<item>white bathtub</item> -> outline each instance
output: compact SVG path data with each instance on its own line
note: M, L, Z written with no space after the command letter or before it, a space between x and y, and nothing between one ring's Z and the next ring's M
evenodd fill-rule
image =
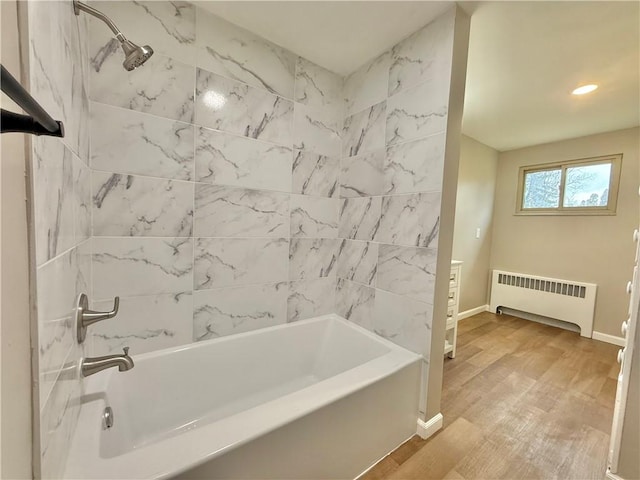
M329 315L300 322L136 356L134 369L125 373L112 369L87 378L85 394L66 469L66 478L145 479L168 478L353 478L414 433L418 411L420 357L334 315ZM102 428L102 413L107 405L114 410L114 426L108 430Z

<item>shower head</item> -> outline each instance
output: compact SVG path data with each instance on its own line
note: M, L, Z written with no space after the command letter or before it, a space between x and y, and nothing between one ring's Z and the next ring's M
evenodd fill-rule
M125 54L125 58L123 65L126 70L130 71L144 64L154 53L153 49L148 45L141 47L128 40L116 26L111 19L101 12L77 0L73 0L74 11L77 16L82 11L88 13L105 22L115 35L117 40L119 41Z
M141 47L126 39L120 42L126 57L123 63L124 68L128 71L130 71L142 65L153 55L154 51L149 45L146 45Z

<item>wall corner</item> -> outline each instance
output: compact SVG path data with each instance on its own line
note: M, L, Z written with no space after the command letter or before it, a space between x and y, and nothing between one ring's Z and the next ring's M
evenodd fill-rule
M452 253L460 146L469 39L470 19L469 15L456 5L454 27L448 115L446 137L444 172L437 259L433 321L425 416L425 420L436 416L440 411L444 358L445 325L450 265Z

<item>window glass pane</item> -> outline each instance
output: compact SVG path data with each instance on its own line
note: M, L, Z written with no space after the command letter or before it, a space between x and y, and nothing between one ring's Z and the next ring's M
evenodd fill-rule
M566 168L565 190L563 204L564 207L593 207L597 206L606 207L608 203L611 168L611 164L586 165Z
M523 209L536 208L557 208L559 205L559 193L561 174L561 169L557 169L525 173L524 184L523 205Z

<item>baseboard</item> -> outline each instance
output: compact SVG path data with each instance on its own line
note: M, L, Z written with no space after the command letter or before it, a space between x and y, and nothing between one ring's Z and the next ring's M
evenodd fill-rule
M458 321L465 319L482 312L489 311L489 305L481 305L481 306L474 308L461 312L458 313Z
M625 346L625 340L623 337L619 337L594 331L592 333L592 339L612 344L619 346Z
M624 480L623 478L613 473L612 474L608 468L605 476L607 480Z
M417 421L417 425L416 434L423 439L427 439L443 427L443 417L441 413L439 413L425 422L418 418ZM404 441L390 452L381 458L371 466L364 470L361 474L356 477L357 480L364 476L367 472L377 465L381 461L411 438Z
M427 439L443 427L443 417L441 413L439 413L433 417L425 422L420 419L417 420L417 428L416 433L423 439Z

